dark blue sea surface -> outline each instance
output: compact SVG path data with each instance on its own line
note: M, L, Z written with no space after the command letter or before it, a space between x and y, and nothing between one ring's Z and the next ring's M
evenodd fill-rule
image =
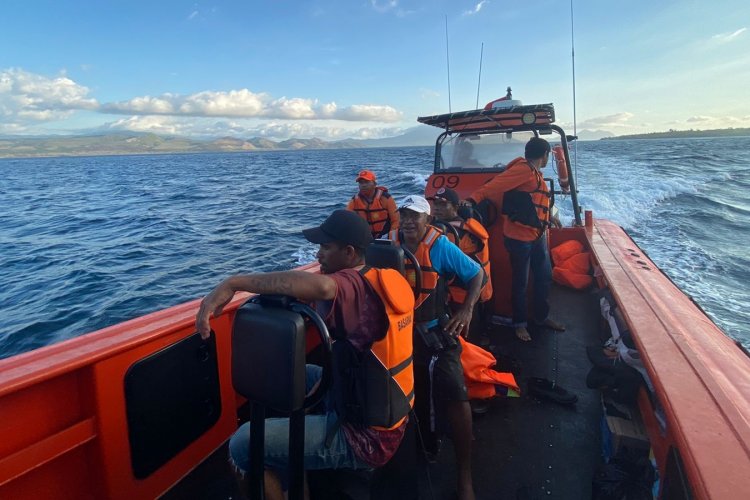
M414 148L267 152L220 154L14 159L0 161L0 359L200 297L222 278L234 273L288 269L314 260L316 248L301 237L301 229L318 224L332 209L342 207L356 190L354 177L361 168L372 168L397 199L423 190L432 166L433 147ZM750 204L746 195L750 187L750 138L606 141L579 143L576 152L580 202L599 216L620 223L644 250L683 290L690 294L729 335L750 347L750 320L748 284L750 277ZM570 220L572 211L562 203L562 218Z

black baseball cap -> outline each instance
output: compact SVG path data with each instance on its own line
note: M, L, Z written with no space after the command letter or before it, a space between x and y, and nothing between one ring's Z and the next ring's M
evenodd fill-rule
M449 202L456 207L460 206L459 205L459 196L453 189L447 188L442 187L437 190L432 199L441 199L445 200Z
M362 218L355 213L348 210L340 209L334 211L320 226L303 230L302 232L305 238L312 243L317 244L322 244L334 242L352 246L356 248L364 249L373 240L369 224Z

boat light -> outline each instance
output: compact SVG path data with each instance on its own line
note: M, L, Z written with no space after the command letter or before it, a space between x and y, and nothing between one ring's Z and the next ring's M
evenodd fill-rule
M522 120L523 124L528 125L534 124L536 121L536 114L532 112L527 112L522 115Z

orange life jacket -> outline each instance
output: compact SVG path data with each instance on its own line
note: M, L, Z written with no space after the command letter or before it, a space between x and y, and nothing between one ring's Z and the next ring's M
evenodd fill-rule
M431 264L430 251L437 239L444 233L434 226L427 226L427 231L418 245L414 255L421 268L421 288L415 304L415 320L419 322L431 321L439 317L444 311L446 298L439 286L441 282L440 277ZM408 283L413 290L416 286L415 267L410 261L405 264ZM397 229L389 232L389 239L402 246Z
M489 236L485 228L475 219L470 218L466 220L448 222L455 227L459 236L459 242L452 241L456 238L450 231L446 231L446 237L459 247L468 256L480 264L485 273L486 279L486 284L481 288L480 301L485 302L491 298L493 292L490 277L491 276L489 248ZM463 304L467 293L466 289L457 285L451 284L449 287L449 293L451 301L459 304Z
M370 226L373 237L377 238L386 233L391 229L391 223L388 210L384 201L392 198L386 187L381 186L377 186L372 201L368 201L360 192L354 195L347 206L347 209L352 210L366 220Z
M593 278L591 275L590 253L584 251L584 246L581 242L574 240L568 240L551 249L551 254L554 265L552 272L552 278L555 282L572 288L581 290L590 287L593 283Z
M373 342L368 351L359 354L345 338L334 341L334 369L342 375L334 378L334 398L337 414L346 422L365 425L378 429L394 429L403 423L414 403L414 382L412 352L414 313L414 295L408 283L398 271L391 269L381 269L365 267L359 272L380 298L387 314L388 329L383 339Z
M523 159L518 159L522 161L512 161L508 168L530 168L536 182L536 187L530 191L519 188L506 192L503 197L502 212L507 219L504 226L504 236L523 241L529 241L529 228L534 229L538 238L543 234L549 225L550 195L547 185L540 171L531 166Z
M521 391L512 373L495 371L493 367L498 363L491 353L459 337L462 348L460 359L462 365L467 392L470 399L488 399L500 394L515 397L519 396Z

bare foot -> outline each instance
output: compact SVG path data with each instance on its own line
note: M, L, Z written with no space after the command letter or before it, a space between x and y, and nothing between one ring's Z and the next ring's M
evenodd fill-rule
M555 331L559 331L560 332L565 331L565 327L564 325L553 320L549 318L547 318L542 324L543 326Z
M518 339L522 341L527 342L532 340L530 335L525 327L519 327L515 329L515 333Z

